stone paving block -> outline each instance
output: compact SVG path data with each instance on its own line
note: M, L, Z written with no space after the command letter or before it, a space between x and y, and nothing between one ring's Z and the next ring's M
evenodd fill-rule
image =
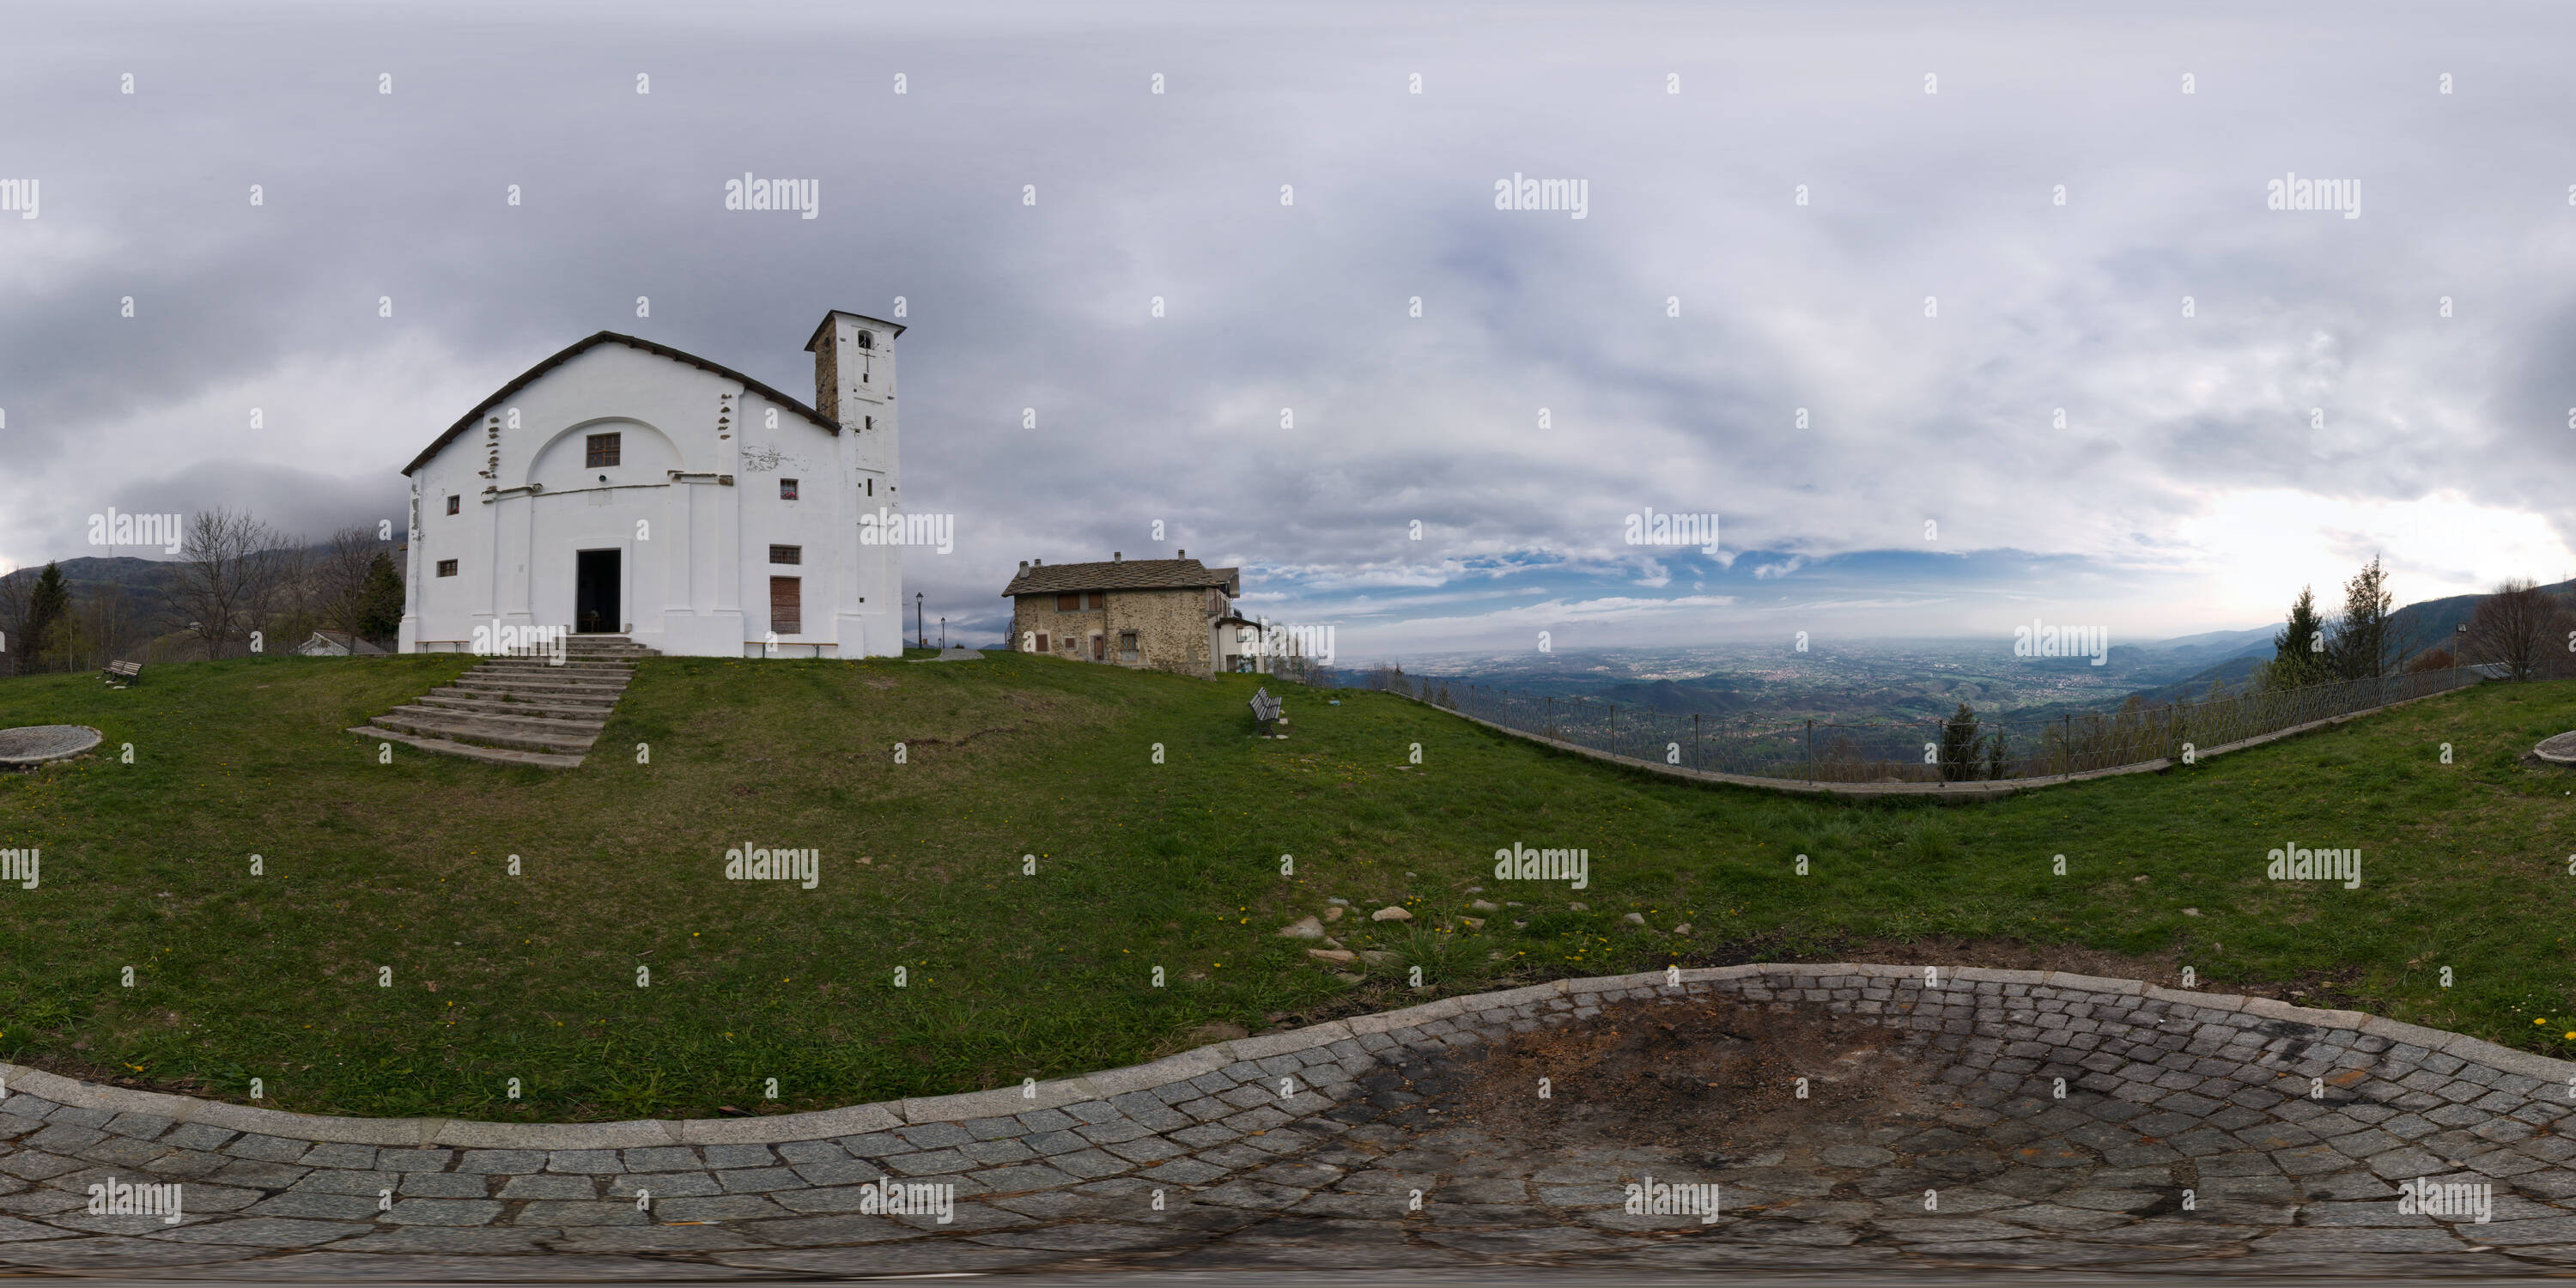
M592 1200L598 1197L598 1184L594 1177L583 1175L546 1174L518 1174L509 1176L499 1192L499 1197L508 1200L537 1199L572 1200Z
M382 1221L399 1225L472 1226L489 1224L502 1213L504 1205L496 1201L455 1200L422 1198L397 1198L390 1212L382 1214Z
M882 1160L888 1169L907 1177L969 1171L975 1166L973 1161L956 1149L941 1150L893 1156Z
M1023 1138L1022 1143L1039 1155L1053 1155L1089 1148L1091 1143L1083 1137L1071 1131L1051 1131L1036 1134Z
M1034 1151L1017 1139L976 1140L960 1147L958 1151L978 1163L990 1166L1022 1162L1037 1157Z
M544 1151L530 1150L473 1149L462 1151L455 1165L455 1171L486 1173L526 1173L543 1171L547 1163L547 1155Z
M305 1176L310 1169L243 1159L231 1163L211 1174L208 1179L213 1183L267 1189L280 1189L294 1184Z
M402 1178L402 1173L326 1169L310 1173L293 1184L291 1191L350 1195L373 1196L383 1191L397 1188Z
M1023 1165L989 1169L969 1174L990 1193L1009 1193L1069 1187L1077 1183L1077 1177L1054 1167L1042 1165Z
M625 1170L616 1150L558 1150L549 1152L547 1170L555 1172L575 1172L599 1174L616 1174Z
M2420 1148L2411 1146L2389 1151L2367 1160L2371 1170L2380 1177L2391 1180L2403 1180L2449 1170L2443 1160Z
M778 1160L764 1144L712 1144L703 1147L704 1165L711 1170L723 1170L777 1166ZM894 1135L902 1136L904 1131L916 1129L899 1129ZM941 1124L955 1131L953 1125Z
M1017 1119L1028 1132L1034 1133L1064 1131L1071 1129L1080 1121L1060 1110L1049 1109L1017 1114ZM1233 1085L1228 1080L1225 1085Z
M653 1218L630 1203L587 1201L573 1202L541 1201L528 1203L513 1219L515 1224L523 1226L564 1227L608 1226L639 1226L649 1223Z
M768 1199L757 1195L727 1195L723 1196L674 1198L669 1200L655 1199L653 1205L654 1213L661 1221L670 1222L693 1220L706 1221L751 1220L788 1215L787 1211Z
M631 1172L696 1171L703 1165L696 1149L684 1146L633 1148L621 1151L624 1170ZM827 1143L816 1142L840 1157L848 1157Z
M1076 1129L1075 1133L1095 1145L1108 1145L1152 1135L1147 1129L1131 1120L1122 1119L1107 1123L1084 1126Z
M818 1186L837 1186L871 1181L887 1175L888 1170L876 1161L867 1159L845 1159L840 1161L797 1164L794 1169L808 1184Z
M974 1140L989 1141L1011 1138L1022 1134L1027 1130L1016 1117L1006 1116L971 1119L959 1124ZM792 1146L783 1145L778 1148L783 1156ZM790 1161L803 1161L790 1157Z
M1239 1133L1220 1125L1204 1124L1169 1133L1169 1138L1195 1149L1204 1148L1220 1145L1237 1138Z
M899 1128L892 1133L911 1145L917 1151L951 1148L969 1143L977 1138L960 1124L942 1122Z
M715 1173L715 1178L726 1193L762 1193L806 1187L807 1183L791 1169L784 1167L738 1169Z
M1062 1111L1084 1124L1100 1124L1114 1121L1124 1116L1115 1107L1104 1101L1087 1101L1064 1106ZM1249 1066L1229 1066L1229 1072L1232 1068Z
M261 1200L247 1209L252 1215L328 1220L373 1221L379 1214L377 1200L372 1197L301 1192L287 1192Z
M485 1175L448 1172L414 1172L403 1174L397 1193L407 1197L450 1198L485 1198L490 1196L490 1188Z
M107 1139L107 1133L92 1127L57 1122L48 1124L45 1128L27 1137L23 1143L25 1147L60 1153L74 1153L94 1146Z
M653 1199L714 1196L727 1192L715 1176L704 1172L667 1172L644 1174L630 1174L609 1179L606 1183L606 1196L632 1201L640 1196L648 1196ZM572 1197L590 1197L586 1194Z
M1046 1164L1078 1177L1092 1179L1131 1170L1130 1164L1098 1149L1087 1149L1080 1151L1055 1155L1046 1159Z
M157 1139L175 1125L174 1120L158 1115L128 1112L116 1114L102 1126L109 1134L124 1136L146 1141Z

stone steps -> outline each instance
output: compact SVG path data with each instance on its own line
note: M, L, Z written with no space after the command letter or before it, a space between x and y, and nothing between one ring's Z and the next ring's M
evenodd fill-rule
M577 756L586 753L596 738L599 728L560 721L543 721L511 717L488 717L442 710L407 706L380 716L372 722L378 727L459 742L467 742L493 747Z
M484 670L479 667L456 677L456 688L488 688L492 690L511 690L515 693L596 693L613 699L626 689L626 672L620 672L614 677L586 677L535 670L528 672L508 672L504 670Z
M569 657L563 662L557 663L547 659L523 658L497 658L486 661L476 669L492 673L544 673L580 675L614 671L621 672L630 664L622 659Z
M415 734L375 725L352 727L349 732L385 741L399 742L421 750L499 765L531 766L554 769L575 769L583 762L584 756L545 753L482 746Z
M563 664L544 657L489 657L452 683L349 731L487 763L576 769L604 729L631 678L634 659L660 655L621 638L588 636L567 639Z
M442 688L415 700L415 705L502 716L525 716L569 720L596 720L602 722L614 708L615 700L584 697L538 696L519 696L514 700L506 700L494 690L465 690Z

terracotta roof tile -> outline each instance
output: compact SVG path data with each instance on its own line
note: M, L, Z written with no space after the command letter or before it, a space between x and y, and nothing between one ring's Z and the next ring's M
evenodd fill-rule
M1006 597L1037 593L1150 589L1185 589L1223 587L1229 595L1239 594L1239 568L1205 568L1197 559L1180 559L1092 562L1024 567L1002 593Z

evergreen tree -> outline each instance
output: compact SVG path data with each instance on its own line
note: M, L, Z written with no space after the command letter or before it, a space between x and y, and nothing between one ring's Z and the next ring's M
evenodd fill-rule
M57 565L50 561L37 579L29 600L23 641L19 645L34 669L42 669L48 649L57 644L69 619L70 601L68 592Z
M2331 629L2325 651L2333 680L2375 679L2393 669L2396 642L2388 629L2394 601L2380 559L2376 556L2347 582L2344 612Z
M1944 723L1939 754L1941 776L1946 781L1964 781L1974 779L1977 773L1980 721L1968 705L1962 700L1953 715Z
M405 605L405 590L401 575L389 555L378 551L370 564L362 593L358 625L360 635L370 639L383 639L397 635Z
M2265 688L2284 689L2321 682L2327 678L2327 664L2324 653L2325 624L2317 613L2312 587L2304 586L2291 607L2285 630L2274 637L2276 653L2263 675Z

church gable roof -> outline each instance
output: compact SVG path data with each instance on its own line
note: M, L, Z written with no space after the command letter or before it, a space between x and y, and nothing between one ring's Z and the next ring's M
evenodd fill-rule
M703 370L743 385L748 390L836 435L841 428L802 402L740 372L674 348L640 338L603 330L563 349L527 370L473 407L401 471L407 477L429 461L491 409L558 366L602 343L614 342Z

